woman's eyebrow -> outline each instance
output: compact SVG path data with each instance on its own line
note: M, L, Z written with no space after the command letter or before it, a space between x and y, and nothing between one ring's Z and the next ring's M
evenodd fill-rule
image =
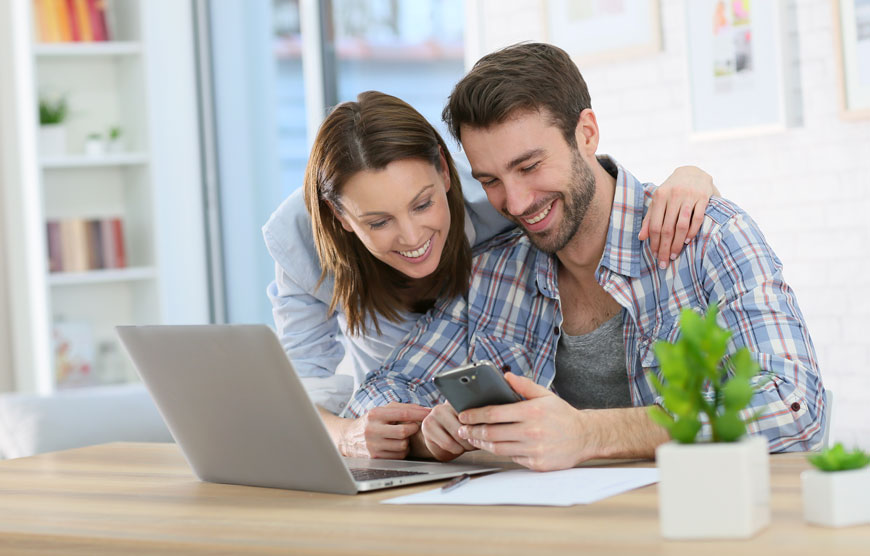
M414 198L410 201L409 206L411 206L417 203L420 197L424 195L429 189L434 188L434 183L423 186L423 187ZM378 216L389 215L389 213L384 211L370 211L358 215L357 218L363 218L371 216Z

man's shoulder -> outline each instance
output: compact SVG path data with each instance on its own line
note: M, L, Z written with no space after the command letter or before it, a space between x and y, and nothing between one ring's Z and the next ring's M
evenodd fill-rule
M519 255L520 253L533 252L534 248L522 230L518 228L513 228L495 236L488 240L477 245L473 248L472 253L475 263L508 255Z
M734 202L725 198L713 196L709 201L705 212L705 216L710 219L716 224L720 226L724 226L737 217L744 217L748 214Z

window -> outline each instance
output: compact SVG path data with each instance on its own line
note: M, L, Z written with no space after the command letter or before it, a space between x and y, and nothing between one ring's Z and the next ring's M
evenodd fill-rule
M310 111L354 98L361 92L375 89L398 96L413 106L442 131L440 114L451 88L463 73L463 0L335 0L300 4L299 0L222 0L201 3L208 22L211 77L204 94L213 98L213 117L214 163L220 210L210 235L219 243L214 269L215 321L272 323L271 308L265 291L274 276L274 265L264 245L260 229L274 209L302 183L311 138L316 132L308 122L321 121L323 114L308 115ZM321 60L325 98L306 103L303 61L309 54L303 46L306 30L299 10L311 5L320 5L321 41L317 58Z

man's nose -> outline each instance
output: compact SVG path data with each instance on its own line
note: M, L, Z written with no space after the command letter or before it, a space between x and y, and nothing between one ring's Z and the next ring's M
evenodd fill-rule
M533 204L534 198L532 191L518 180L504 181L505 201L505 208L510 215L517 217L523 215L526 210Z

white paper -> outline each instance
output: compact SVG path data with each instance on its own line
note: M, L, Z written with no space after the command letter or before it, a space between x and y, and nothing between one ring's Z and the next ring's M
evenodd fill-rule
M382 501L386 504L441 504L464 505L514 505L567 506L590 503L644 486L658 482L659 473L657 468L576 468L567 470L548 472L536 472L528 470L510 470L472 479L455 489L445 493L441 488Z

